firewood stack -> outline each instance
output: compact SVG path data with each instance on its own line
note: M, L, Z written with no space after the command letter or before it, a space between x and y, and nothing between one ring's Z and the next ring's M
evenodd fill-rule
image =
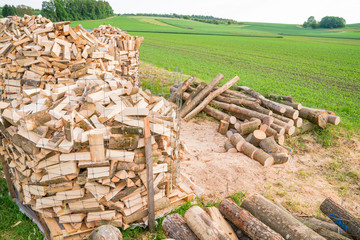
M5 96L10 99L15 99L23 89L31 89L35 87L44 88L45 84L63 84L74 83L75 80L88 75L96 75L109 82L114 89L120 80L128 80L134 86L139 86L138 74L139 50L143 38L131 37L120 31L124 35L122 40L115 45L102 37L98 39L97 35L101 36L104 34L101 31L96 35L90 33L80 26L72 28L69 21L65 22L53 23L48 19L40 15L36 16L30 16L26 15L22 18L17 16L0 19L0 55L1 59L0 70L1 87Z
M257 92L245 86L234 86L235 90L228 89L238 81L237 77L224 84L222 87L217 87L218 83L224 78L220 73L208 85L203 82L197 84L195 75L180 84L172 86L170 90L171 94L170 101L174 101L177 98L182 98L184 101L180 114L186 121L195 116L198 112L202 111L220 121L218 131L222 134L227 136L228 140L224 144L225 151L235 153L239 151L262 164L263 166L268 167L274 164L282 164L288 161L292 153L292 149L284 145L285 137L296 134L300 134L312 129L317 125L322 128L325 128L327 123L338 125L340 122L340 118L330 111L303 107L301 103L295 103L292 97L286 96L270 95L269 99ZM303 124L304 119L308 121Z
M122 75L132 78L132 82L136 82L137 85L140 84L139 79L139 69L138 71L140 61L139 58L139 48L144 38L131 36L124 31L116 27L109 25L101 25L97 28L95 28L90 32L97 37L100 42L109 46L108 48L112 54L122 67Z
M220 239L233 240L268 239L281 240L288 239L299 240L303 239L316 240L331 240L335 239L342 240L359 239L360 223L352 214L329 198L324 200L319 209L328 216L335 223L316 219L310 216L298 216L289 212L281 205L273 202L258 194L246 197L239 207L232 199L226 199L220 202L219 207L207 207L203 209L198 206L193 206L187 210L183 217L178 214L167 215L161 224L167 237L178 240L216 240Z
M121 66L106 45L80 27L70 28L68 23L53 23L41 16L2 18L0 29L2 40L1 54L2 58L1 73L5 82L5 98L0 103L0 127L2 146L0 151L10 190L15 188L16 196L22 203L31 207L50 232L51 239L79 239L90 234L95 225L110 224L126 229L132 222L143 222L147 217L147 185L144 132L151 132L151 138L155 200L155 209L158 213L193 197L193 193L191 189L178 181L177 162L179 152L178 125L176 115L176 105L160 97L154 96L147 90L142 90L132 78L123 78ZM16 91L9 91L9 77L13 86L17 85Z

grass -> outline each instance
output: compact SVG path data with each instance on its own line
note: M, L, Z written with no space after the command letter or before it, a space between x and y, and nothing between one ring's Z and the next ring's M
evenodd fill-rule
M145 18L120 16L105 20L73 22L74 26L80 23L87 28L96 27L100 24L111 24L127 30L132 34L145 36L145 40L141 48L141 59L158 67L169 68L177 67L183 74L194 75L208 82L221 71L225 76L225 82L237 74L240 78L239 84L248 86L264 94L281 94L290 95L305 106L328 109L336 112L342 119L342 125L350 131L356 131L360 129L360 80L360 57L360 24L355 24L341 30L303 29L291 24L249 23L237 26L216 25L181 19L159 18ZM283 38L268 38L281 36Z

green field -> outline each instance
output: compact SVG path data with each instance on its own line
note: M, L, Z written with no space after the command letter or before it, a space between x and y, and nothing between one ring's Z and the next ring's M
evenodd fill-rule
M128 31L132 34L146 37L141 49L141 59L160 67L178 67L186 74L194 74L208 82L219 72L223 73L227 80L236 75L240 77L239 85L246 85L265 94L269 93L290 95L307 106L328 109L334 111L343 118L346 127L359 129L360 125L360 24L352 24L341 30L303 29L291 24L249 23L242 25L217 25L181 19L120 16L105 20L74 22L73 26L81 23L85 28L92 28L102 24L110 24Z

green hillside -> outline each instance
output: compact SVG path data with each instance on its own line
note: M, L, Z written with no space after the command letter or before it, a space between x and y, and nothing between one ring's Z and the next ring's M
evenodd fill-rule
M289 24L253 23L246 23L242 25L217 25L180 19L118 16L107 20L74 22L73 26L80 23L86 28L92 28L102 24L110 24L129 31L133 35L144 36L145 40L141 48L141 59L161 67L177 67L187 74L195 74L200 78L209 81L219 72L223 73L227 80L236 75L240 77L239 85L247 85L263 93L268 93L292 95L297 100L311 107L325 108L337 112L342 118L348 127L360 128L360 67L360 24L352 24L341 30L305 29Z

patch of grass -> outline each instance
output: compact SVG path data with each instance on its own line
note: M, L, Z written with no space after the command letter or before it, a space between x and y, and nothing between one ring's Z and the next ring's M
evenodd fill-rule
M235 193L229 197L234 201L234 202L240 206L241 206L242 203L245 198L246 194L247 193L242 192L242 191Z
M314 131L315 136L318 143L325 147L330 146L332 146L335 142L339 134L337 131L332 131L327 128L323 129L319 128L316 128Z
M9 196L7 185L5 180L1 178L0 181L0 239L13 240L25 239L30 240L38 240L43 239L43 235L41 233L38 229L37 225L35 224L25 215L20 212L18 206L13 202ZM0 176L2 176L2 169L0 166ZM16 226L13 225L20 221L21 223Z

